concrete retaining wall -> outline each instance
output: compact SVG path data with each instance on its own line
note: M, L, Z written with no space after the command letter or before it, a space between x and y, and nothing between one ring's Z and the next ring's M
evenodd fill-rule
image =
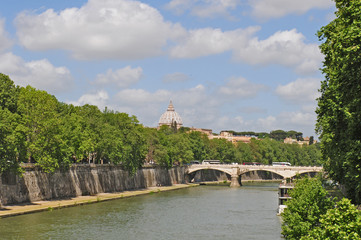
M177 167L167 170L167 169L151 167L138 170L133 176L119 166L109 165L103 165L85 164L83 165L74 165L68 170L64 172L58 171L51 173L45 173L34 167L27 167L22 177L10 174L1 176L0 183L0 203L4 205L53 199L61 199L85 195L94 195L98 193L109 192L120 192L128 190L140 189L159 185L166 186L176 184L185 183L185 167Z

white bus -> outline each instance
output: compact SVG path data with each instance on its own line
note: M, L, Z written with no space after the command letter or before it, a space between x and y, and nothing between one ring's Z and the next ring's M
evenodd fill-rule
M272 166L291 166L291 163L287 162L274 162L273 161Z
M221 160L204 160L203 159L202 164L221 164L220 161Z

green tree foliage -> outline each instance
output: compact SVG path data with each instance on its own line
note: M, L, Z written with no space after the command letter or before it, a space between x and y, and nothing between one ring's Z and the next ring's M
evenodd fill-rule
M309 141L309 145L315 144L314 143L314 137L312 136L310 136Z
M269 137L276 140L281 141L288 137L295 139L299 140L297 141L303 140L303 133L301 132L293 131L295 130L287 131L288 132L281 130L273 130L275 131L271 131Z
M172 164L183 165L188 163L192 160L194 159L193 152L192 153L191 143L188 134L175 134L168 136L167 152L168 152L169 159Z
M206 135L200 132L192 131L194 132L190 132L189 135L190 143L193 154L194 159L197 160L201 160L208 159L211 157L209 156L210 150L210 141Z
M19 91L19 87L15 86L13 81L6 75L0 73L0 106L4 109L8 109L10 112L15 113L17 109L17 100Z
M286 132L282 130L273 130L275 131L271 131L270 134L270 138L280 141L285 139L288 135L287 132Z
M240 159L239 163L248 162L255 162L255 158L252 151L250 144L245 143L241 142L237 144L236 147L240 157Z
M239 160L237 159L236 150L235 146L231 142L226 140L227 139L212 139L210 142L210 146L211 150L210 155L210 159L215 159L219 160L223 163L227 163L238 162Z
M2 109L0 106L0 173L9 171L18 172L20 171L18 159L18 151L17 151L20 146L20 140L17 136L16 128L18 127L19 123L19 115L15 114L11 112L7 109Z
M331 208L323 215L319 218L320 225L314 228L308 235L301 238L303 240L324 240L328 239L337 240L350 240L361 239L361 213L356 208L350 201L349 199L344 198L337 203L335 208Z
M146 129L146 136L148 144L148 153L146 158L148 162L154 162L162 166L169 168L175 165L183 165L187 164L194 159L194 155L192 147L192 140L190 136L195 136L182 131L173 132L173 128L163 125L158 131L154 129ZM202 145L200 141L199 144L197 151L201 152Z
M290 193L291 199L286 202L287 207L282 214L283 221L282 232L286 239L299 239L303 236L305 236L316 227L320 224L320 216L326 213L334 204L330 198L327 198L327 191L323 188L320 180L316 178L304 178L296 181L295 188Z
M356 203L361 203L361 107L361 27L361 1L335 0L337 9L336 14L336 18L318 32L319 39L323 42L320 47L322 52L325 56L322 72L325 76L325 80L321 83L321 96L318 100L317 118L317 130L320 134L322 145L321 149L323 158L325 162L325 167L327 171L332 178L346 187L349 197Z
M18 112L21 117L22 128L21 131L25 137L25 144L28 162L34 161L46 171L53 171L68 161L66 154L66 148L60 133L61 119L58 112L57 113L58 102L55 98L44 91L40 91L28 86L25 88L21 88L18 101Z

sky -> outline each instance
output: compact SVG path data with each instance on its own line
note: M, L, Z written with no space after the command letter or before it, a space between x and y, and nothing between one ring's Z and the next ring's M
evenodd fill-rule
M76 105L90 104L135 116L146 127L156 127L160 117L166 110L170 100L182 118L184 126L211 129L216 133L223 130L266 132L279 129L301 131L306 136L315 136L316 112L318 92L323 76L320 70L324 57L320 52L317 31L334 19L335 3L330 0L154 0L146 1L118 0L64 0L60 1L46 0L0 0L0 72L10 76L16 85L24 86L29 85L54 95L59 101Z

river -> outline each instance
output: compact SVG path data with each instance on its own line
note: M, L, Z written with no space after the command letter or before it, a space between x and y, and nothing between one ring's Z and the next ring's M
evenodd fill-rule
M276 215L277 203L277 183L260 183L256 184L246 184L240 188L230 188L226 186L202 186L117 200L32 214L0 219L0 239L104 239L124 239L128 240L137 239L155 240L190 239L202 240L207 239L252 239L256 240L261 239L274 240L281 239L281 219Z

